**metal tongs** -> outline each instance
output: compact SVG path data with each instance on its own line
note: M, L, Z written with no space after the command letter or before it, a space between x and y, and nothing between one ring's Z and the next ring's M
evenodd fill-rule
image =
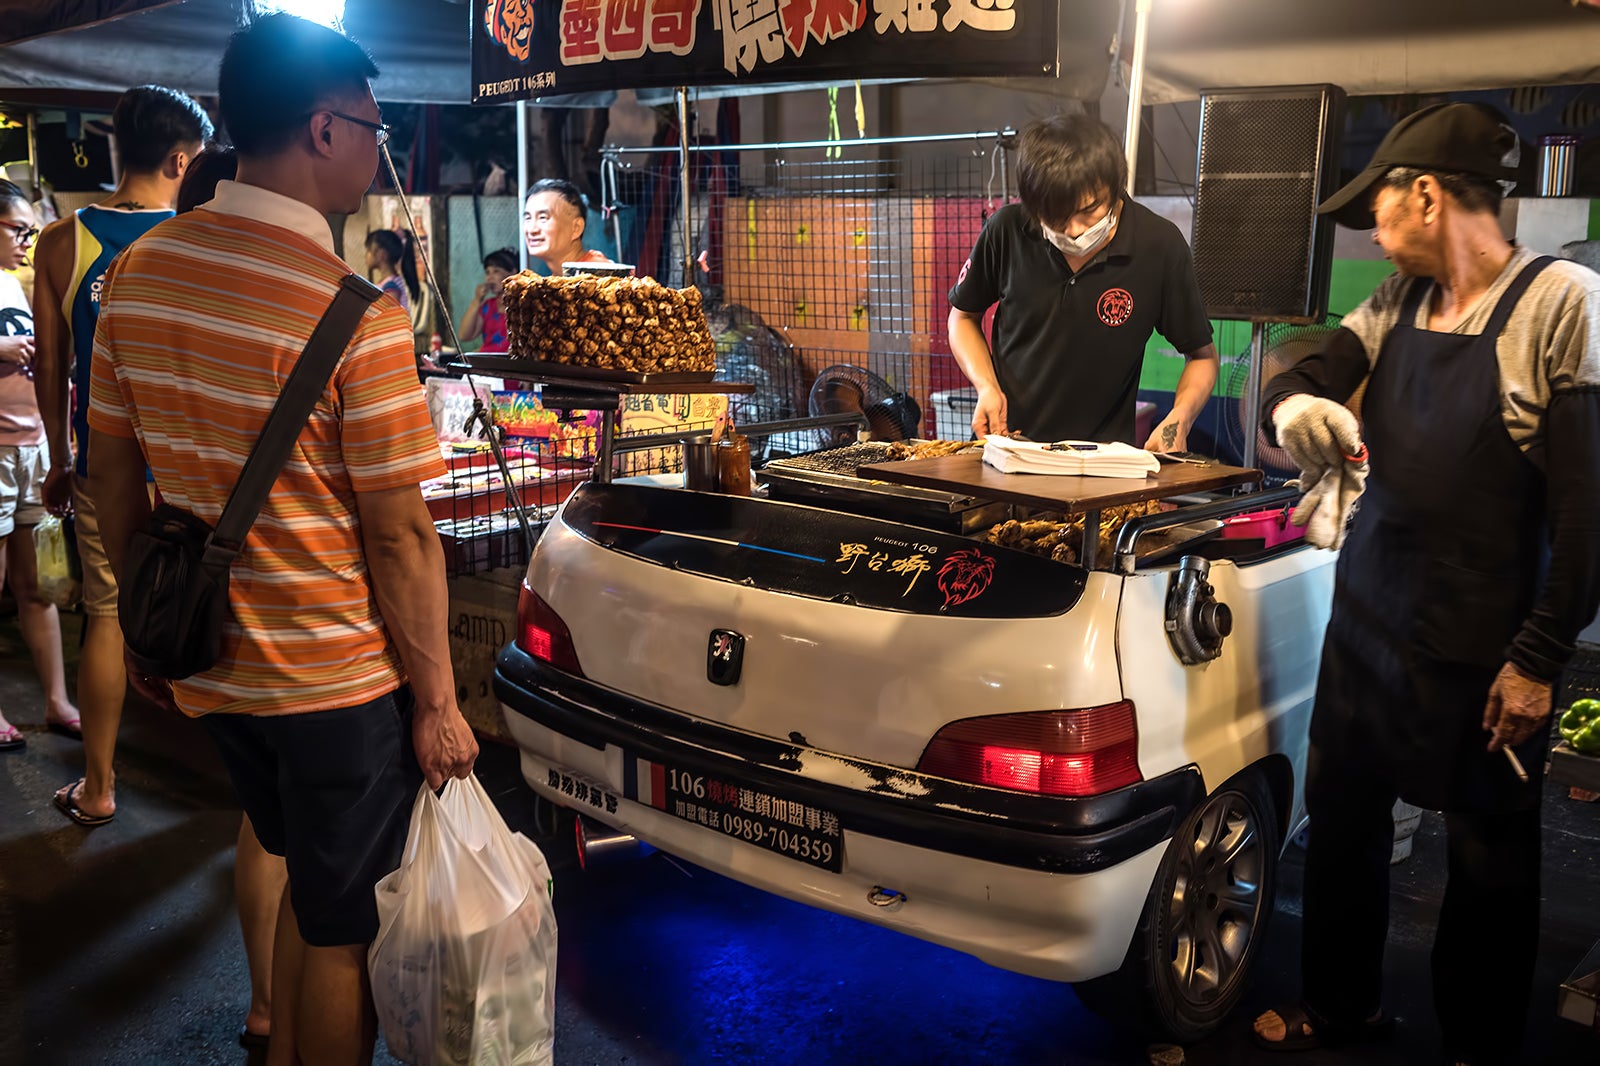
M1180 451L1176 452L1152 452L1159 461L1188 464L1202 466L1220 465L1220 459L1189 451Z

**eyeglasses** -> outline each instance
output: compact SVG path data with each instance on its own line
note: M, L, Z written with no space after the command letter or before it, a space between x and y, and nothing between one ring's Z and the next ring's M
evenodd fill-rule
M25 244L33 241L38 235L40 231L38 227L6 222L0 222L1 226L10 231L17 242Z
M392 132L392 127L384 123L370 121L337 111L329 110L327 113L360 126L373 130L376 135L376 146L381 148L387 143Z

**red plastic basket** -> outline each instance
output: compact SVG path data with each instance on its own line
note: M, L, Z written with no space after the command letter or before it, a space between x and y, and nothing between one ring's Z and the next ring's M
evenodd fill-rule
M1303 538L1304 528L1289 524L1291 508L1286 506L1282 508L1247 513L1224 519L1221 536L1226 539L1264 539L1265 547L1271 548L1287 542Z

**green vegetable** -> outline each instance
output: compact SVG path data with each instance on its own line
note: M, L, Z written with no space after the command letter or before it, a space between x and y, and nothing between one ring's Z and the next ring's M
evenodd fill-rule
M1600 700L1584 699L1574 702L1562 716L1559 723L1559 730L1562 736L1575 751L1590 755L1600 755Z

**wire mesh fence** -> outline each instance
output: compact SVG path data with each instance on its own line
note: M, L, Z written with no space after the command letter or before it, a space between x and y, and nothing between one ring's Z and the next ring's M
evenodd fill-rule
M944 394L967 386L947 346L945 298L986 219L1008 200L1007 152L994 134L950 144L894 145L892 151L843 143L832 158L823 148L724 149L693 154L689 171L688 226L684 226L680 159L673 153L615 150L604 160L608 196L631 212L631 232L618 243L624 257L668 285L698 284L707 294L708 319L718 343L719 377L754 383L756 393L733 401L734 416L750 422L829 412L830 392L836 407L841 378L859 392L864 411L892 400L892 425L911 435L968 435ZM791 453L812 443L804 434L772 442L769 452Z

